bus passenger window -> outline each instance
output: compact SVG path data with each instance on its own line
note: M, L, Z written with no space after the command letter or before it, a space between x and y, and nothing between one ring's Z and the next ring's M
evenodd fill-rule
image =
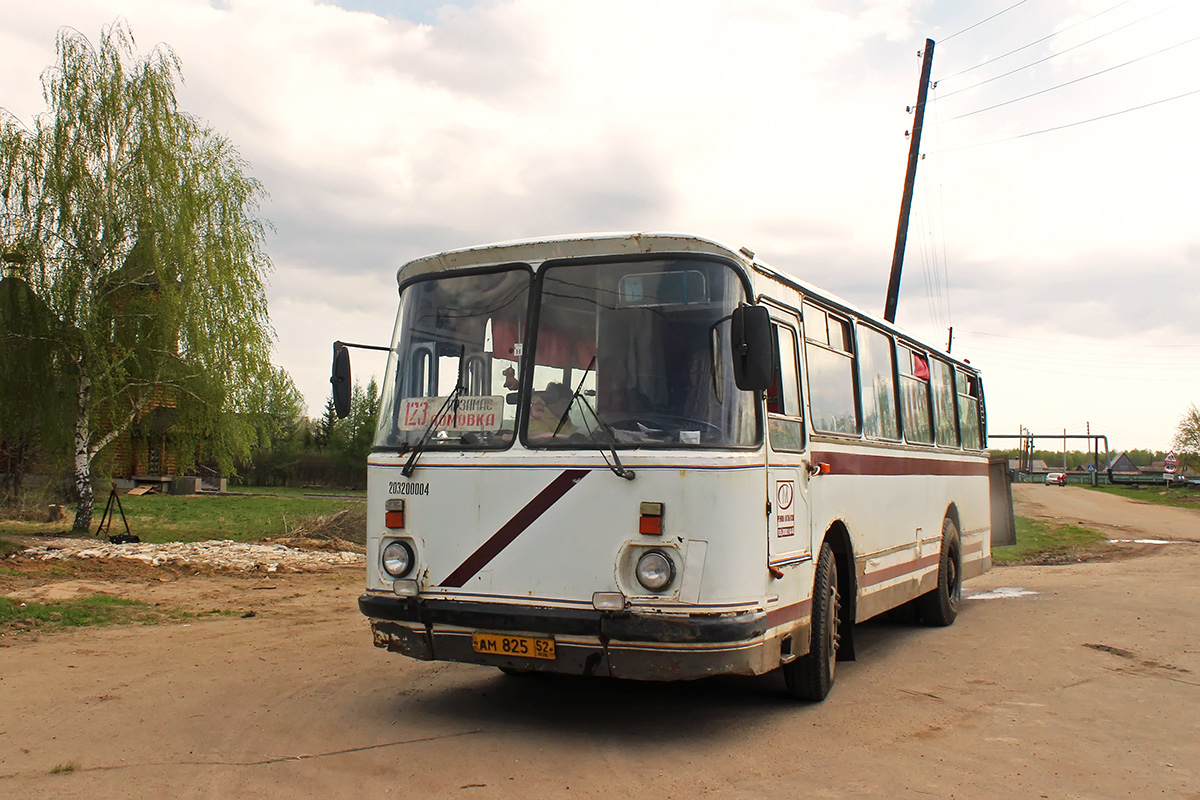
M935 358L930 361L934 417L936 425L936 441L939 446L948 447L957 447L959 443L958 430L958 423L955 410L955 392L952 373L949 365Z
M977 377L960 368L956 372L956 383L958 398L958 410L962 436L963 447L967 449L980 449L982 445L982 440L980 404L981 395L979 381Z
M797 350L797 335L791 327L777 324L774 328L778 346L778 360L775 373L775 380L767 396L769 418L769 434L772 447L776 450L802 451L804 442L802 414L799 393Z
M806 305L804 310L805 328L805 351L808 379L809 402L813 428L834 433L855 434L859 432L855 392L854 357L850 349L849 323L826 313L822 310Z
M929 385L930 374L927 357L901 345L899 368L900 373L901 407L904 437L909 442L933 444L933 433L930 414Z
M886 334L860 325L858 331L860 383L864 434L870 438L896 440L900 439L895 386L895 360L891 339Z

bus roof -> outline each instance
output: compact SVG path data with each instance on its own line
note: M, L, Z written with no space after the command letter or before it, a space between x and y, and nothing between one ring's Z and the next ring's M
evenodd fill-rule
M421 257L404 264L397 272L398 283L402 284L413 277L438 272L511 263L538 263L552 259L668 253L692 253L712 255L728 259L742 267L752 279L756 275L769 278L840 308L858 317L964 365L962 361L900 328L858 308L853 304L818 286L762 262L747 248L736 248L718 241L685 233L667 232L598 232L506 241L450 250Z
M739 262L748 271L753 268L752 256L715 241L687 234L663 232L607 232L603 233L575 234L553 237L507 241L447 251L418 258L403 265L397 273L398 282L402 283L414 276L433 272L515 262L539 262L551 259L612 255L628 255L662 253L697 253L715 255Z

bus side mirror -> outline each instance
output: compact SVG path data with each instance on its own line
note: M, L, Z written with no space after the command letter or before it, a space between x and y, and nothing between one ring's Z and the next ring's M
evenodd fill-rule
M349 350L342 342L338 341L334 343L334 351L331 380L333 397L336 416L340 419L347 417L350 412L352 386Z
M731 322L731 350L734 378L737 388L744 391L765 391L773 384L775 357L770 316L768 310L761 306L741 306L733 311Z

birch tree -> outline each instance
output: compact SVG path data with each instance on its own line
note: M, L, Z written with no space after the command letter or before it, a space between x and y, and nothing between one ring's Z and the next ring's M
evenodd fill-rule
M1174 441L1175 446L1181 456L1194 463L1200 459L1200 410L1193 404L1179 423Z
M128 25L119 21L104 29L96 46L76 30L64 29L56 39L57 62L41 75L48 110L27 125L0 111L0 238L8 268L23 279L55 314L73 397L74 486L78 503L73 529L89 530L93 507L92 469L97 457L145 411L169 398L193 431L204 431L208 456L227 462L241 445L228 424L247 403L248 391L267 369L272 337L263 289L271 265L263 249L264 223L256 216L264 192L231 142L177 107L176 88L182 81L180 61L168 46L159 45L140 57Z

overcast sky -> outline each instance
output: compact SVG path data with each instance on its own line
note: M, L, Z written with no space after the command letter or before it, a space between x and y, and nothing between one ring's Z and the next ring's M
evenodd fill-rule
M395 269L429 252L507 239L587 231L662 230L690 232L754 250L760 258L882 316L912 119L924 41L938 42L897 323L943 346L953 325L953 352L984 370L991 434L1085 432L1108 434L1112 448L1167 448L1188 405L1200 402L1200 0L604 0L490 0L460 2L357 0L0 0L0 105L26 121L45 109L38 75L54 61L54 34L69 25L93 39L119 15L129 21L141 52L167 42L184 63L181 106L233 140L269 192L270 314L278 334L277 356L318 416L327 398L332 341L388 342L396 306ZM356 351L357 376L382 375L381 361Z

